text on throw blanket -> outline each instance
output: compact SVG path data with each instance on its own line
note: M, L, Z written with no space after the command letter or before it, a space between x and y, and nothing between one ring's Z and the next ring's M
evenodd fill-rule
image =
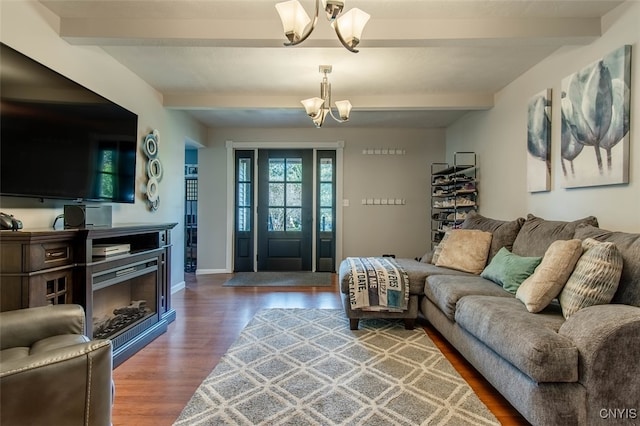
M407 309L408 293L403 286L409 280L404 271L389 258L380 258L370 257L368 258L347 258L351 269L349 277L350 297L350 302L352 309L400 310Z

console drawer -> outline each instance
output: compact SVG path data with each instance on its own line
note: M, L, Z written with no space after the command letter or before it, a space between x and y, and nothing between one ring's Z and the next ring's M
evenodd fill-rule
M23 258L30 263L27 265L23 265L24 271L37 271L71 264L73 261L73 248L71 242L64 241L55 242L36 244L32 244L24 248L28 251L28 255Z

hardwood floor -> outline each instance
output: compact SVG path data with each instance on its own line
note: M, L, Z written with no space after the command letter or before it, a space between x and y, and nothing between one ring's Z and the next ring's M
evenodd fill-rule
M168 332L162 335L114 370L114 379L116 388L113 415L113 425L159 426L172 424L202 381L211 371L245 326L258 310L265 308L342 308L336 276L331 287L225 287L221 286L232 274L202 275L198 276L186 274L186 289L173 295L172 304L177 313L177 320L169 326ZM431 338L489 408L504 425L520 425L527 424L517 412L431 327L425 323L424 327Z

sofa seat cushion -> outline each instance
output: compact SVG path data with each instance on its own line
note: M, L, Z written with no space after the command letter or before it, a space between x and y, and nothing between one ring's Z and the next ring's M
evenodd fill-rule
M457 303L461 298L470 295L487 295L501 297L513 297L513 295L506 291L500 286L491 281L474 275L468 276L437 275L427 277L424 289L424 293L445 315L449 319L453 322Z
M459 300L455 315L455 321L462 328L482 342L537 383L550 382L578 382L578 349L569 338L557 333L564 321L561 311L557 309L557 305L553 305L539 313L529 313L524 305L517 299L491 296L467 296Z
M36 354L74 345L88 342L90 341L87 336L76 334L66 334L62 335L58 335L49 337L35 342L31 347L31 355Z
M76 344L88 342L89 340L86 336L74 334L67 334L63 335L52 336L35 342L31 347L16 347L10 348L0 351L0 361L5 362L28 357L29 356L65 347L71 346Z
M13 347L0 351L0 362L3 363L7 363L7 362L28 357L30 352L30 347Z
M425 280L428 276L433 275L449 274L459 276L473 276L471 274L464 272L436 266L432 264L420 262L413 259L397 258L396 263L404 269L409 279L409 291L411 295L424 295ZM343 294L349 294L349 288L348 279L350 271L349 263L343 260L340 265L339 271L340 289Z

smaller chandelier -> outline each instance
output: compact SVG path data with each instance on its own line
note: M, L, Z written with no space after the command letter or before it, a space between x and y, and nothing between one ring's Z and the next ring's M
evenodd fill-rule
M352 108L350 101L346 100L336 101L335 104L338 111L339 118L334 115L331 105L331 85L328 80L327 74L331 73L332 69L332 65L319 65L319 72L324 74L320 87L320 97L309 98L301 101L307 113L317 128L322 126L328 114L336 121L341 123L349 120L349 115Z
M334 0L321 0L330 24L334 29L339 40L344 47L354 53L359 52L355 48L359 43L364 28L369 19L370 15L358 8L354 8L343 14L344 1ZM320 7L320 0L315 0L315 15L312 21L298 0L291 0L275 4L280 17L285 34L289 41L285 46L293 46L301 43L306 40L315 28L318 18Z

